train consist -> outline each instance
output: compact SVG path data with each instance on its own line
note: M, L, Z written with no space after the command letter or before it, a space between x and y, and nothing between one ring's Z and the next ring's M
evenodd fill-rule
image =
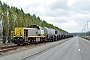
M73 35L69 35L69 34L65 32L61 32L61 31L50 28L40 26L34 25L32 25L28 28L15 28L15 30L13 31L11 31L11 37L13 38L11 38L13 42L14 43L18 45L32 44L35 43L42 42L55 41L66 38L73 37Z

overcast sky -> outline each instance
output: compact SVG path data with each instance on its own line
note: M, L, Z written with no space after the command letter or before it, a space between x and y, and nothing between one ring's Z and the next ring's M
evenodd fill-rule
M36 16L38 16L43 20L47 21L49 23L53 24L53 25L63 29L64 30L68 31L69 32L80 32L85 30L83 29L86 24L87 24L87 20L88 21L90 21L90 0L1 0L1 1L6 3L7 4L11 6L15 6L16 7L21 8L23 9L25 13L30 13L32 16L32 14L36 14ZM90 22L88 24L89 29L90 27ZM88 31L87 29L86 31Z

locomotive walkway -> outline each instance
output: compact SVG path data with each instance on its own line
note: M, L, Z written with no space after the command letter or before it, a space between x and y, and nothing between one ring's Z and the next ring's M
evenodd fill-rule
M1 56L0 59L1 60L90 60L90 41L84 39L79 37L72 37L74 38L69 38L69 40L67 39L54 42L52 42L48 44L36 47L34 47L34 48L19 52L11 54L5 56ZM64 42L65 41L67 42ZM53 48L50 48L51 47Z

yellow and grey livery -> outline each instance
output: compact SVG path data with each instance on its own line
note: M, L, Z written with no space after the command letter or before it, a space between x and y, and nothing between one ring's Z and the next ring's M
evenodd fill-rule
M19 44L32 43L44 41L45 37L44 34L45 36L44 31L45 30L41 27L38 27L38 29L36 28L28 28L16 27L14 31L11 32L12 35L11 35L13 39L13 42L16 44L21 45ZM13 34L14 34L14 35L13 36Z

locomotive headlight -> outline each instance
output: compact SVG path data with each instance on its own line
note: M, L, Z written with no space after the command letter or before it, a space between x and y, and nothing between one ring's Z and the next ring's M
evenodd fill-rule
M21 35L21 37L22 37L22 36Z
M15 38L15 35L14 36Z
M22 35L19 36L22 37Z

